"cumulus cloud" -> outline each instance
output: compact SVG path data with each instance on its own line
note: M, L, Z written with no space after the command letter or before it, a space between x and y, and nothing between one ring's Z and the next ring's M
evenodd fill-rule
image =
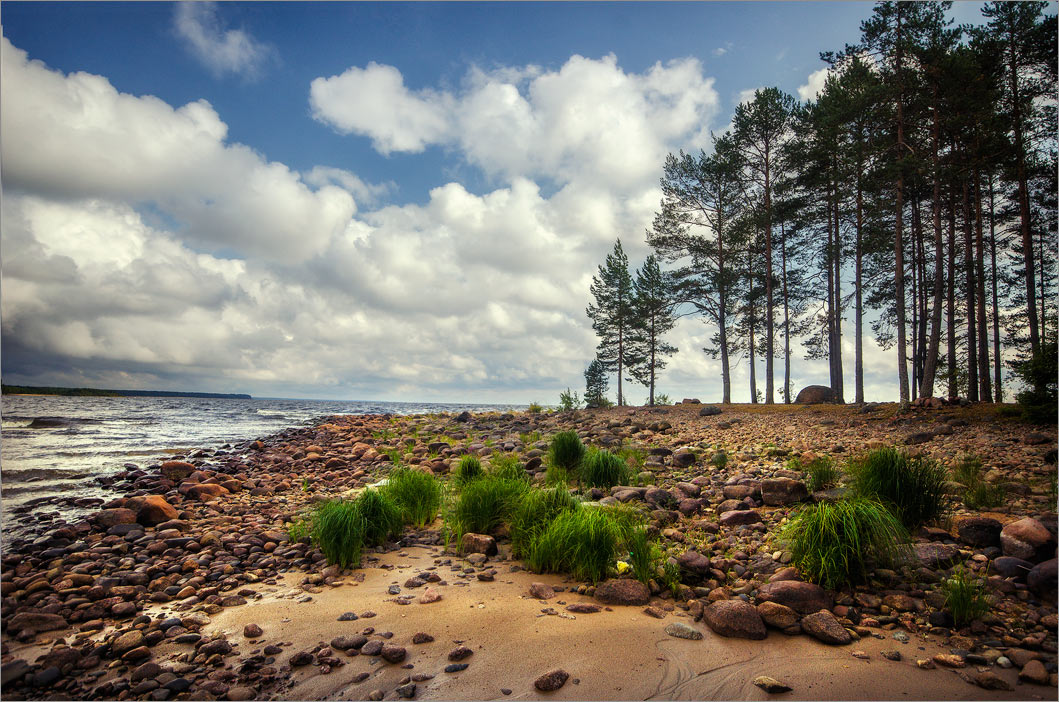
M829 67L824 67L810 74L805 85L798 86L798 97L803 101L815 100L819 94L823 91L827 77L830 71Z
M27 191L59 199L99 198L156 206L183 224L178 235L204 249L283 260L302 260L320 252L333 236L343 231L356 206L348 190L319 180L315 190L282 163L271 162L244 145L227 143L227 126L208 102L199 100L175 109L156 97L121 94L102 76L80 73L65 75L29 58L5 38L0 39L0 55L4 94L18 97L1 101L0 112L5 191Z
M273 48L256 40L245 31L225 28L215 3L184 1L175 5L174 26L178 36L184 40L189 51L217 77L231 73L252 79L258 77L263 66L273 54Z
M536 67L471 70L459 92L432 89L408 90L398 68L373 63L311 82L310 99L314 117L342 133L369 137L379 153L419 152L431 145L454 147L469 162L489 174L509 179L520 177L544 177L563 184L589 178L617 188L639 187L653 175L673 142L705 143L706 126L717 112L718 100L711 78L703 77L701 63L691 58L656 64L642 74L625 73L612 54L597 60L574 55L558 70L546 71Z

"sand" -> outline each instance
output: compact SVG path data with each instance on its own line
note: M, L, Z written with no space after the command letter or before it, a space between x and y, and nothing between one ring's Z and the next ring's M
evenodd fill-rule
M411 669L336 652L346 664L325 675L312 665L294 669L291 687L272 693L279 699L364 699L375 688L393 698L393 690L408 676L420 673L436 674L433 679L418 683L416 699L768 699L1028 699L1053 698L1054 690L1017 684L1017 671L992 668L1013 686L1014 692L990 692L965 681L959 673L974 676L975 668L920 670L914 660L949 652L928 637L913 636L907 645L891 639L865 639L848 646L830 647L803 636L790 637L772 630L765 642L720 637L676 608L661 621L642 612L641 607L617 607L592 614L570 614L562 603L592 600L572 592L561 592L547 602L528 596L529 583L537 581L566 586L572 582L562 577L509 571L511 562L498 562L496 581L457 586L448 565L436 570L450 584L437 587L444 599L431 604L398 605L386 589L432 565L440 549L412 547L380 556L379 561L363 569L364 582L326 587L304 603L303 574L285 574L275 586L255 585L263 597L218 613L202 633L224 632L243 657L259 651L268 643L289 643L277 657L277 667L297 651L310 650L340 634L356 634L369 625L378 632L393 631L391 643L407 647ZM538 676L558 667L568 671L571 679L557 693L539 693L532 684ZM465 672L444 674L448 652L462 644L474 650ZM705 635L702 641L678 639L664 633L666 624L677 621L691 624ZM751 683L757 675L769 675L794 688L783 695L769 695ZM377 617L339 623L338 616L347 611L362 613L370 609ZM242 637L243 627L251 622L263 627L264 635L251 641ZM905 659L894 663L879 655L883 649L899 649ZM421 631L436 637L433 643L412 645L412 635ZM352 678L363 671L371 676L355 685ZM853 650L868 653L869 661L852 657ZM542 610L549 607L561 614L543 615Z

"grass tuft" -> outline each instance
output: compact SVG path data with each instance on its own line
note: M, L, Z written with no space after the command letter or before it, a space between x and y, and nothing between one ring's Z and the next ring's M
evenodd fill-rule
M598 582L606 577L608 569L614 561L618 545L618 528L613 520L604 510L587 508L561 512L542 532L534 542L526 559L527 565L536 572L569 572L577 579Z
M584 461L587 449L575 431L570 430L557 433L551 440L548 455L548 463L561 469L569 475L577 476L582 463Z
M468 454L461 457L457 465L454 477L457 487L461 488L473 481L479 479L485 475L479 458L474 455Z
M533 488L523 495L511 518L510 525L512 553L515 557L521 558L529 555L533 544L552 521L561 513L580 509L580 503L563 487L542 490Z
M945 470L939 463L927 457L912 457L894 448L882 448L871 451L851 463L850 468L855 493L861 496L880 500L890 506L903 524L910 529L939 519L946 512L945 486L947 475Z
M836 486L841 473L829 456L818 456L804 465L798 457L790 459L787 466L789 470L802 472L805 477L806 486L810 492L821 490Z
M529 477L526 472L524 467L515 454L508 453L506 454L493 454L490 458L490 474L498 478L513 480L528 481Z
M639 527L632 530L628 538L627 543L629 554L629 562L633 570L634 576L643 584L647 585L656 572L661 555L661 550L658 544L648 536L647 529L643 527Z
M529 488L524 480L510 480L487 475L465 484L453 506L450 526L455 534L474 533L488 534L510 518L517 506L522 496Z
M830 503L824 502L803 507L782 530L780 538L790 542L793 563L807 579L829 589L836 589L848 583L864 581L869 571L869 559L880 565L892 565L904 558L909 537L903 525L884 504L871 498L857 497Z
M983 466L981 461L976 455L964 455L951 470L954 479L966 488L962 495L964 503L968 508L976 510L995 508L1002 504L1006 492L1002 486L988 482L982 474Z
M961 568L957 568L951 577L941 582L941 589L945 596L945 605L952 615L957 627L962 627L986 613L989 608L989 602L985 594L985 589L980 580L973 579Z
M364 522L363 539L365 544L372 546L379 545L388 539L399 535L404 523L401 510L392 498L387 494L376 489L370 488L363 491L354 502Z
M419 528L427 526L435 520L441 505L441 482L433 475L425 472L404 467L399 467L391 471L384 491L399 508L403 521Z
M341 500L332 500L321 504L315 509L311 519L311 538L317 545L329 563L343 568L359 566L366 528L366 521L356 502Z
M630 473L628 464L618 456L613 454L606 450L589 451L580 469L580 475L584 486L607 488L628 483L630 479Z

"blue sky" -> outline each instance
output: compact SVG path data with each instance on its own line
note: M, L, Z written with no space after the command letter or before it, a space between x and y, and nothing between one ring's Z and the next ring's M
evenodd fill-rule
M824 78L819 53L857 40L871 3L216 3L3 3L3 373L5 382L135 388L183 388L275 396L404 400L550 402L567 386L578 388L595 343L585 312L591 275L619 235L636 267L648 252L642 237L661 196L656 186L665 152L707 146L709 131L724 129L737 102L768 85L808 99ZM661 379L661 393L719 399L719 364L699 352L713 332L697 320L685 320L671 339L681 350ZM869 346L868 400L896 396L894 354ZM826 381L825 363L798 361L795 384ZM957 3L957 20L974 20L979 2ZM735 398L744 399L745 361L734 374Z

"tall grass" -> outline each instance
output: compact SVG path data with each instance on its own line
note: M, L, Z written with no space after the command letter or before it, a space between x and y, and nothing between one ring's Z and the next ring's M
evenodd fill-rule
M390 472L387 484L383 490L399 508L403 521L420 528L431 524L436 518L441 505L442 490L440 481L433 475L425 472L403 467L398 467Z
M582 483L587 486L608 488L620 484L627 484L630 479L630 472L627 463L619 457L606 450L590 451L581 466L580 473Z
M570 475L577 477L587 449L575 431L571 430L557 433L552 439L549 447L548 458L548 463L561 469Z
M371 546L376 546L393 537L399 535L404 523L401 510L392 498L387 494L372 488L365 490L359 495L354 504L364 521L363 536L364 543Z
M851 463L850 468L855 492L861 496L878 499L891 507L905 527L915 528L940 518L946 510L945 490L946 472L943 466L928 457L912 457L894 448L883 448L871 451Z
M554 519L563 512L579 509L581 504L563 487L547 489L531 489L524 494L512 514L510 522L510 529L512 545L512 554L516 557L524 557L530 553L533 543Z
M461 488L469 483L482 477L484 473L479 457L469 454L461 457L460 461L458 462L454 477L457 487Z
M617 527L612 518L603 510L590 508L563 511L548 525L534 542L526 560L531 569L538 572L570 572L575 578L597 582L606 577L608 569L614 562L619 540Z
M871 498L857 497L831 503L825 502L803 507L781 531L780 538L790 542L793 563L806 578L829 589L835 589L847 583L863 581L869 572L869 563L873 561L879 565L891 565L905 558L909 536L902 524L884 504Z
M980 581L972 578L961 568L957 568L951 577L941 582L941 590L945 596L945 605L952 615L957 626L962 627L986 613L989 608L989 602L985 594L985 588Z
M537 429L529 432L524 432L519 434L520 440L525 446L529 446L541 440L541 433Z
M505 479L527 481L529 478L522 464L516 455L508 453L506 454L494 454L490 458L490 468L489 473L495 477Z
M320 549L329 563L343 568L359 566L363 547L366 528L366 521L356 502L341 500L333 500L320 504L314 511L311 520L310 536Z
M488 475L464 484L452 508L449 526L456 536L466 533L477 533L488 534L507 521L514 512L523 494L529 489L527 483L521 480L510 480Z
M634 576L646 586L655 575L661 555L661 550L657 543L649 537L646 528L640 527L632 530L627 539L627 545L629 553L629 562L632 567Z
M981 460L973 455L964 455L951 470L954 479L965 487L962 497L965 505L969 508L976 510L994 508L1002 504L1006 492L1002 486L988 482L982 474L983 466Z
M799 458L793 458L789 460L787 466L789 470L802 472L804 477L807 489L812 492L829 488L837 485L840 474L832 459L827 456L819 456L804 464Z

